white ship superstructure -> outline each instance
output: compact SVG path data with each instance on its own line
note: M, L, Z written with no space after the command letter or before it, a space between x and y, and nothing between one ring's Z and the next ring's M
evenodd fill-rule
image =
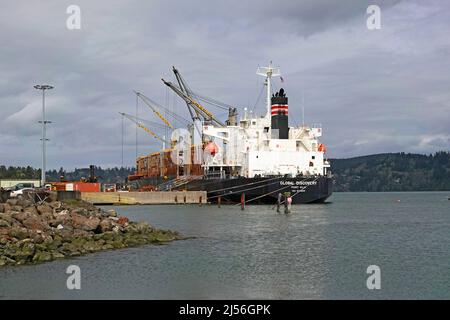
M246 111L238 122L236 115L232 114L229 118L228 125L223 127L210 124L203 124L203 131L204 139L208 139L219 146L219 151L205 157L203 165L206 174L213 172L234 176L239 176L249 178L259 177L280 176L294 177L301 176L326 176L330 164L324 159L325 147L319 140L322 135L322 129L320 125L306 126L288 126L288 100L283 89L272 95L271 82L272 78L280 75L280 69L270 66L258 69L256 74L265 76L267 89L267 111L265 115L258 117Z

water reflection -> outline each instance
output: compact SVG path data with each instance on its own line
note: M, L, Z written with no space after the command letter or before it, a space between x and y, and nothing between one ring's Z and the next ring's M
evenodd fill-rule
M160 246L150 246L98 253L74 259L63 260L41 265L0 269L0 294L1 298L124 299L243 299L378 298L449 298L450 260L450 216L448 212L448 202L442 193L408 193L386 194L334 194L331 204L293 206L291 214L276 213L272 206L249 206L242 212L239 207L227 206L220 208L209 206L143 206L117 207L118 212L136 220L146 220L157 227L173 229L198 238ZM369 264L378 264L382 270L382 290L370 293L365 286L366 269ZM66 277L65 270L69 264L78 264L82 271L82 291L70 291L65 288Z

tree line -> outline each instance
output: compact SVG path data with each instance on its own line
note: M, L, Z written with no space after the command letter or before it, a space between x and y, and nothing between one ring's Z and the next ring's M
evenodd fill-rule
M135 168L131 167L121 167L105 168L105 169L96 166L94 172L95 175L100 183L123 183L128 176L135 173ZM7 167L3 165L0 165L0 179L35 179L39 180L41 175L41 169L37 169L30 166L22 167L17 167L11 166ZM75 168L74 170L68 171L61 167L59 170L50 170L46 172L47 181L51 182L55 182L59 181L63 178L68 181L78 181L89 178L90 174L89 168Z
M435 191L439 190L446 191L450 190L450 152L441 151L430 155L403 153L390 153L370 155L345 159L331 159L331 166L334 178L334 191ZM135 172L135 167L121 167L107 168L95 167L95 175L101 183L123 183L127 177ZM36 169L29 166L25 167L0 166L0 179L40 179L40 169ZM59 181L62 176L68 181L78 181L89 176L89 168L77 168L68 172L62 168L58 170L51 170L47 172L47 181Z

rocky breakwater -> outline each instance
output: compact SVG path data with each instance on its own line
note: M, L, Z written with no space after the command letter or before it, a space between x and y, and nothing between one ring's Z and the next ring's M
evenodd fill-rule
M159 244L182 239L179 233L172 231L155 229L146 222L134 222L125 217L118 217L114 210L104 211L88 203L81 201L62 202L53 200L37 203L24 199L9 199L4 203L0 203L0 266L13 265L33 264L105 250L122 248L147 244Z

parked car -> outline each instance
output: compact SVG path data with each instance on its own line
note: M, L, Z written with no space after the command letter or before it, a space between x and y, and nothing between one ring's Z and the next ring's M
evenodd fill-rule
M26 188L35 188L34 183L19 183L11 187L7 188L7 190L16 191Z
M32 191L35 189L33 188L23 188L21 189L12 191L9 196L12 198L19 197L21 195L23 195L23 193L28 191Z

